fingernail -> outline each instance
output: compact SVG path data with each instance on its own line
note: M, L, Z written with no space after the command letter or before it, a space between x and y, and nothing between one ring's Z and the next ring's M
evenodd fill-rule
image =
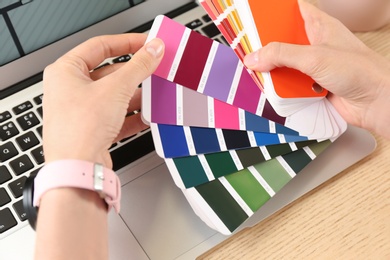
M258 53L256 52L254 52L249 54L244 57L244 64L248 67L252 67L257 66L255 65L259 62Z
M162 55L163 51L164 45L163 41L159 39L154 39L152 40L146 44L146 51L156 58L158 58Z

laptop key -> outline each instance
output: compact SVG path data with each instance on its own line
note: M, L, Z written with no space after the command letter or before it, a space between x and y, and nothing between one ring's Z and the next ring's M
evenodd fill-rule
M132 162L153 151L154 146L150 131L129 142L117 148L113 149L110 153L113 163L113 170L116 171L124 167Z
M27 178L26 176L23 176L18 179L10 183L8 186L10 189L12 193L15 198L21 197L23 193L23 189L25 182Z
M30 131L16 138L16 141L19 146L22 150L23 151L25 151L39 144L39 140L38 139L32 131Z
M31 154L34 159L39 166L40 164L44 163L44 155L42 146L38 146L40 147L34 149L34 150L31 151Z
M33 175L37 175L40 170L42 167L41 167L37 169L36 169L29 173L31 174L29 176Z
M1 126L0 127L0 140L5 141L14 136L18 134L19 134L19 132L16 127L14 123L13 122L9 122Z
M9 111L5 111L1 113L0 114L0 123L1 123L11 118L12 116L10 112Z
M210 22L211 20L211 19L207 13L206 15L202 16L202 19L206 22Z
M24 209L23 204L23 200L21 200L17 201L17 202L13 204L13 207L16 212L18 216L21 221L25 221L27 219L27 215Z
M2 184L6 182L11 179L12 179L12 177L9 171L5 165L1 165L0 168L0 184Z
M29 113L22 115L24 116L19 117L16 119L19 124L22 128L23 130L27 130L32 127L39 124L40 122L39 120L33 112L29 112Z
M42 95L37 96L33 99L36 104L38 105L42 104L43 96L43 94L40 94Z
M225 38L226 37L221 36L221 38L223 42L222 43L228 46L229 46L229 44Z
M22 155L22 156L15 159L9 163L9 164L16 175L20 175L25 172L33 168L33 164L27 155Z
M16 148L13 143L9 142L8 142L3 145L0 146L0 162L4 162L13 157L17 155L18 153L17 149Z
M43 118L43 110L42 106L41 106L37 108L37 111L41 118Z
M216 37L215 36L220 34L220 32L217 27L216 27L214 23L210 23L210 24L202 28L202 30L206 35L207 36L210 38Z
M200 19L195 19L195 20L191 22L186 24L185 26L192 30L197 28L203 24Z
M113 63L117 63L126 62L130 60L131 58L131 56L126 54L127 55L123 55L116 58L112 60Z
M0 188L0 207L10 202L11 200L11 199L6 190L4 189L6 188Z
M41 138L42 138L42 132L43 128L42 125L38 127L36 128L38 129L36 129Z
M17 115L22 113L32 108L33 106L31 102L29 101L27 101L23 103L17 106L16 106L12 109L15 114Z
M6 208L0 211L0 234L17 225L17 222L9 208Z

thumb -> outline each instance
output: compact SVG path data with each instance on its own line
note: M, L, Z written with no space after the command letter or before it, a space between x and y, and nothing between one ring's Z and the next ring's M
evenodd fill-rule
M157 38L152 40L146 44L136 52L128 62L119 69L111 74L106 79L109 86L114 84L117 86L127 88L127 91L133 92L143 80L150 76L156 69L160 63L164 53L164 42L160 39Z
M303 0L298 0L299 7L301 15L304 21L305 28L306 34L309 40L312 45L316 44L320 44L324 37L322 37L326 28L328 27L324 25L328 23L328 15L313 5Z
M324 44L331 45L340 48L344 48L348 50L354 49L358 50L358 49L362 48L362 44L355 40L355 35L340 22L340 21L321 10L315 6L303 0L298 0L300 12L304 21L306 34L309 40L311 45L315 45ZM352 44L344 44L347 42L354 43Z
M244 61L245 66L252 70L262 72L267 72L279 67L286 67L296 69L308 75L312 74L312 70L318 68L318 62L327 57L326 56L322 48L315 46L296 45L292 44L276 42L272 42L255 52L252 53L245 56Z

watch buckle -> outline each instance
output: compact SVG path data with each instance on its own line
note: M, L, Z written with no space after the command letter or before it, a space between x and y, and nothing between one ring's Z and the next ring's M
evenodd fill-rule
M94 172L93 181L94 190L99 193L101 198L105 198L105 194L103 193L104 177L104 171L103 165L99 164L94 164Z

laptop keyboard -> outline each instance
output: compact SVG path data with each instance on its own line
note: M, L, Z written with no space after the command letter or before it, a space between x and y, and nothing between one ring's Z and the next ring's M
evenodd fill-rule
M0 159L1 163L0 168L0 234L16 226L26 220L26 215L23 208L22 196L24 183L28 175L33 171L38 171L44 162L43 153L41 142L42 128L41 122L42 114L42 95L34 97L32 101L28 101L18 104L8 111L1 111L0 118L0 138L2 141L0 147Z
M42 146L42 101L43 93L32 97L28 100L17 104L9 110L3 111L0 109L0 169L0 239L16 230L28 224L25 212L23 208L23 186L27 178L30 174L38 172L40 168L44 165L44 156ZM150 131L148 129L112 145L110 151L113 162L113 169L116 171L147 154L153 151L154 147ZM212 22L208 15L203 15L186 24L187 27L222 43L227 44L226 40L222 36L217 28ZM111 60L98 67L100 67L115 63L128 61L131 57L128 54Z

